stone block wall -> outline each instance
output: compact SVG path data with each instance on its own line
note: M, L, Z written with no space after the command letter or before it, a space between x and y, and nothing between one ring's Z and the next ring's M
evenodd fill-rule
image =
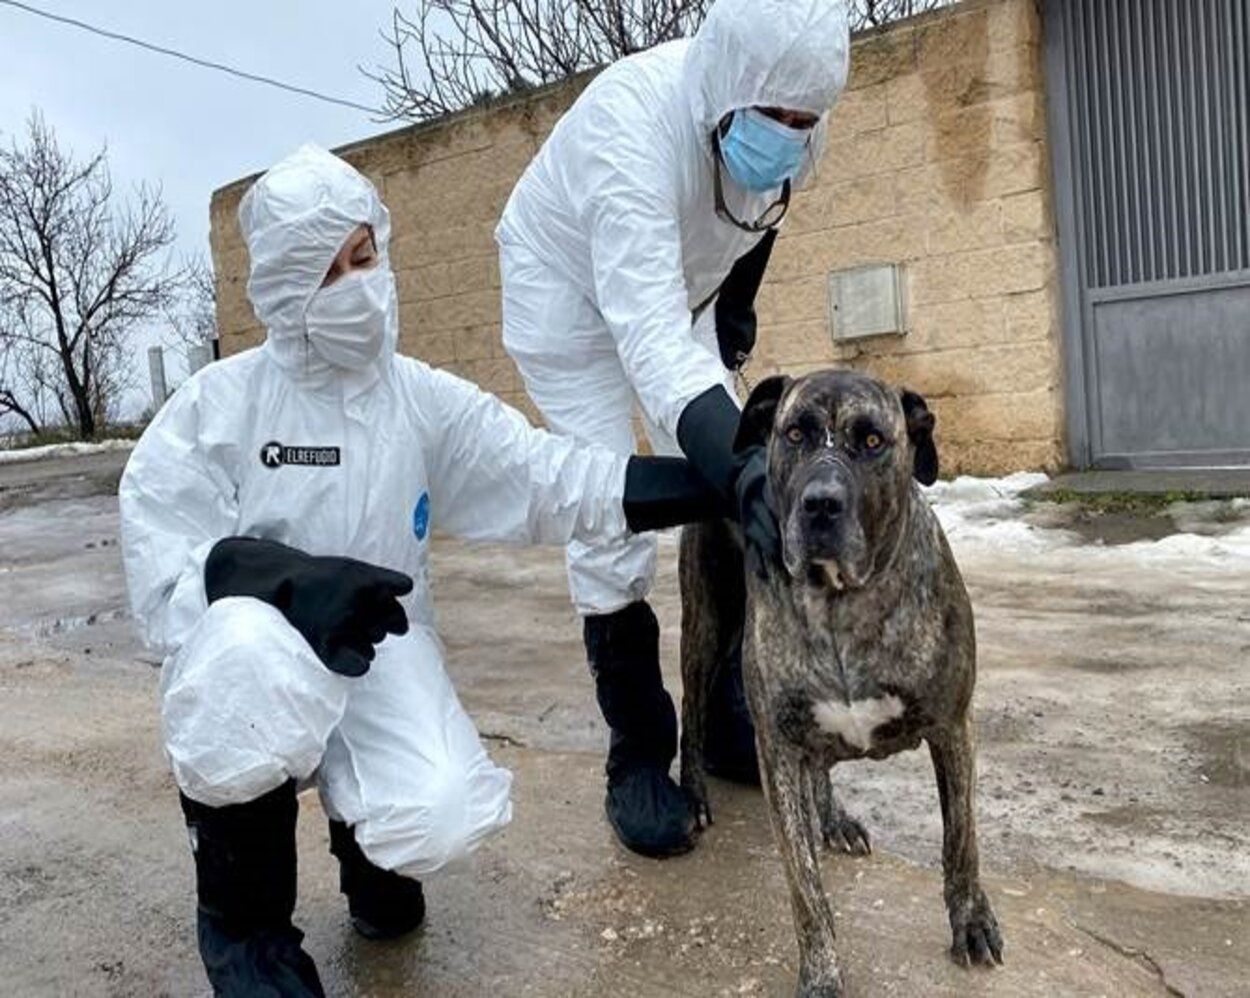
M500 330L500 279L493 230L512 188L555 123L585 85L588 76L497 108L470 111L449 120L402 129L335 150L375 183L392 216L391 262L395 271L400 302L401 350L462 375L525 412L534 422L541 422L502 346ZM217 285L217 313L224 355L258 344L264 336L246 297L247 257L237 222L237 206L255 176L239 180L215 192L211 203L211 242Z
M1064 463L1058 280L1047 143L1040 15L1033 0L995 0L959 5L856 40L848 89L832 116L829 146L814 187L797 195L760 297L761 340L753 370L795 373L827 365L848 365L914 388L927 396L936 412L946 470L996 473L1023 468L1054 468ZM835 345L828 330L828 273L878 261L904 264L909 334Z
M936 411L945 472L991 473L1061 466L1064 460L1058 276L1051 204L1040 15L1033 0L971 0L855 39L849 87L832 116L829 146L810 189L797 193L760 297L760 340L748 377L845 364L921 391ZM393 216L392 258L399 285L404 351L457 371L538 418L499 339L499 271L491 232L510 190L558 117L585 85L585 78L513 103L383 135L339 151L378 184ZM831 337L828 307L829 273L880 261L904 264L909 333L839 345ZM212 205L213 256L218 277L219 319L226 353L257 342L261 334L245 298L246 260L234 215L249 177L216 192Z

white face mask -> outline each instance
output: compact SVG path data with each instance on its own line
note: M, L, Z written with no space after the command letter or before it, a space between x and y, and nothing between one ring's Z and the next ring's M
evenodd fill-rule
M369 269L351 272L334 283L317 291L310 301L305 312L307 334L313 350L328 363L345 369L360 370L369 366L380 354L386 339L395 290L393 274L388 267L380 264Z

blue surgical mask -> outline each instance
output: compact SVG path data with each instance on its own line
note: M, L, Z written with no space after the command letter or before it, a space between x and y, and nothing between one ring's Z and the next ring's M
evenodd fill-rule
M788 179L793 179L799 171L811 134L811 129L798 129L787 126L754 108L735 110L728 130L719 140L722 160L731 177L748 191L761 192L777 189Z

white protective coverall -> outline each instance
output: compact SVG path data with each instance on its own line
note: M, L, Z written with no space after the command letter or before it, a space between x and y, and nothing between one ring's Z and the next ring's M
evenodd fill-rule
M353 372L331 367L310 351L304 333L304 310L346 237L362 222L371 224L384 268L391 224L373 186L343 160L307 145L266 173L245 196L238 215L251 257L249 296L268 333L266 344L208 366L179 388L153 421L128 462L120 487L123 550L133 613L148 644L163 654L163 735L176 779L185 795L213 807L250 801L289 780L317 781L327 813L353 826L362 849L373 864L415 877L465 854L510 819L510 774L489 760L444 671L442 647L434 631L427 570L430 533L435 528L470 539L565 544L572 538L624 537L624 457L534 430L521 415L463 380L393 352L398 332L394 295L384 352L368 370ZM315 555L346 556L411 575L416 587L402 602L410 622L409 634L385 639L368 674L352 679L331 672L277 609L251 597L230 597L206 604L203 565L215 541L238 534L271 539Z
M719 382L731 387L716 348L710 308L693 329L690 314L714 295L733 265L761 238L719 218L714 208L712 133L726 113L749 106L778 107L822 116L812 140L808 171L823 150L827 114L846 82L849 56L848 16L843 0L717 0L697 34L619 61L597 77L560 121L517 185L497 229L503 289L504 345L522 372L528 391L551 428L631 454L635 445L630 417L638 400L653 447L658 453L676 453L676 424L687 403ZM654 576L656 541L635 535L608 543L574 541L567 550L573 601L583 615L609 613L645 596ZM724 175L725 200L736 218L753 221L776 199L777 192L750 194Z

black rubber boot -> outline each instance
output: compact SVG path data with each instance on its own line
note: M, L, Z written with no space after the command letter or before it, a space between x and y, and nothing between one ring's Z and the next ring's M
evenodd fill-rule
M340 862L340 890L348 899L349 910L355 929L363 936L372 940L384 940L398 938L417 928L423 922L426 910L422 886L419 881L376 866L367 859L356 840L352 828L345 823L330 820L330 851Z
M198 906L197 929L199 949L215 995L234 998L325 998L313 960L301 948L303 935L291 922L296 900L296 855L295 828L298 809L294 780L247 804L213 808L180 796L195 855Z
M717 671L709 696L705 751L705 766L709 774L746 785L761 786L754 728L746 698L742 675L742 647L740 638L731 651L722 661Z
M608 819L622 845L642 855L661 857L687 852L694 844L695 818L686 796L668 774L677 748L677 721L672 699L663 687L659 661L659 627L650 605L640 600L614 613L587 617L584 622L584 639L602 713L612 732L606 769L608 785L605 806Z

